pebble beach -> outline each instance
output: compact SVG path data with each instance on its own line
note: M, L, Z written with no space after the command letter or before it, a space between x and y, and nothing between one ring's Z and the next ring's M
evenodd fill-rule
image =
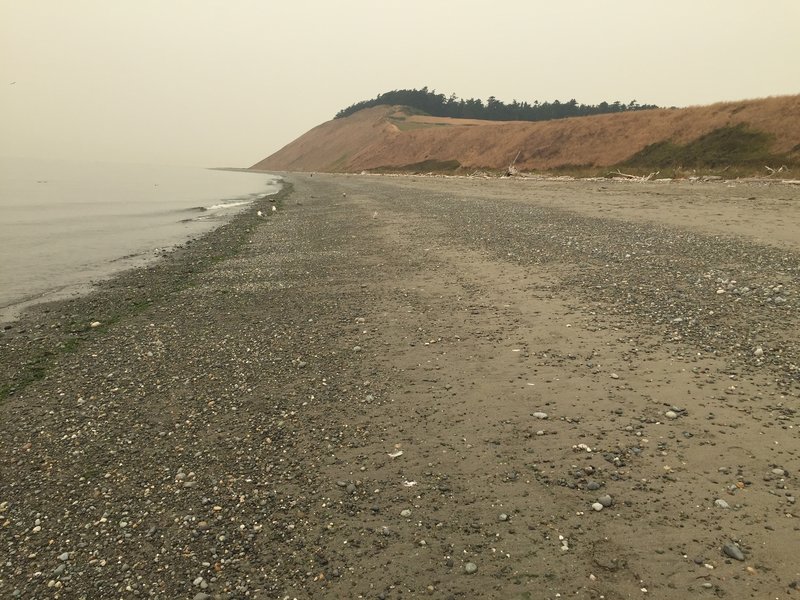
M798 478L800 458L800 186L773 181L706 182L551 181L285 173L282 189L203 237L181 245L150 265L122 273L79 298L35 306L4 327L0 339L0 598L175 598L210 599L403 598L791 598L800 593Z

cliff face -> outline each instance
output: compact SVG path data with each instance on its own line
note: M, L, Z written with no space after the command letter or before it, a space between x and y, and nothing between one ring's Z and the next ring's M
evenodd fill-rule
M746 131L760 134L770 155L780 156L800 153L800 95L676 109L663 109L539 122L502 122L455 119L414 115L405 107L379 106L319 125L272 155L252 166L254 170L357 172L368 170L421 170L439 165L447 169L504 169L517 157L516 166L521 170L554 169L564 167L601 167L623 164L652 144L687 145L725 128L743 126Z

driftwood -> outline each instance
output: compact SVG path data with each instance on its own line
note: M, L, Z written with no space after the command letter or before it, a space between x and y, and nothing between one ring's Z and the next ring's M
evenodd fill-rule
M515 165L521 153L520 149L511 164L508 166L504 176L509 177L519 175L519 172Z
M641 176L623 173L619 169L615 172L609 173L610 176L617 177L627 179L633 181L650 181L660 173L661 171L653 172L646 176Z
M770 177L778 173L780 173L786 170L788 170L786 166L784 165L777 169L775 169L765 165L765 169L769 170L769 174L768 176Z

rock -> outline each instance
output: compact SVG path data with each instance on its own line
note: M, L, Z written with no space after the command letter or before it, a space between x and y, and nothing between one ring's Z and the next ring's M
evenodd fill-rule
M209 600L211 599L211 595L207 593L203 592L198 592L193 598L193 600Z
M406 518L410 517L412 513L412 511L408 509L405 509L401 511L400 516Z
M604 507L609 507L613 504L613 500L611 496L609 495L605 495L598 498L598 502Z
M599 511L603 510L604 506L600 502L596 502L591 505L594 510L599 512Z
M58 559L62 561L66 561L68 560L70 555L69 554L68 552L65 552L58 556Z
M764 355L764 351L762 347L757 347L754 351L754 356L757 357L761 357Z
M667 418L672 419L677 419L678 415L675 411L669 410L664 413Z
M775 468L771 470L773 474L783 477L787 474L785 470L781 468Z
M499 521L503 522L508 521L509 517L506 513L501 513L498 517Z
M478 568L476 564L471 562L467 562L469 563L466 563L464 569L467 574L472 574L476 572Z
M714 503L715 506L721 508L725 509L729 509L731 507L730 506L725 500L721 499L716 499Z
M724 554L729 557L739 561L744 561L745 559L744 555L740 548L735 544L731 542L724 545L722 548Z
M597 490L601 488L601 484L595 481L589 481L587 484L587 489L591 491L593 491Z
M548 414L544 412L533 412L532 416L538 419L546 419L548 418Z

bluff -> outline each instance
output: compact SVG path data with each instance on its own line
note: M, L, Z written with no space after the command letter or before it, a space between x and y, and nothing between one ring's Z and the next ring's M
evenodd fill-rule
M471 172L476 170L503 171L513 162L519 171L600 170L623 166L632 170L663 169L676 172L697 169L707 172L724 171L769 174L765 167L777 169L784 165L794 174L800 167L800 94L676 109L656 109L537 122L517 121L489 121L427 116L402 106L376 106L319 125L250 168L254 170L283 171L358 172Z

